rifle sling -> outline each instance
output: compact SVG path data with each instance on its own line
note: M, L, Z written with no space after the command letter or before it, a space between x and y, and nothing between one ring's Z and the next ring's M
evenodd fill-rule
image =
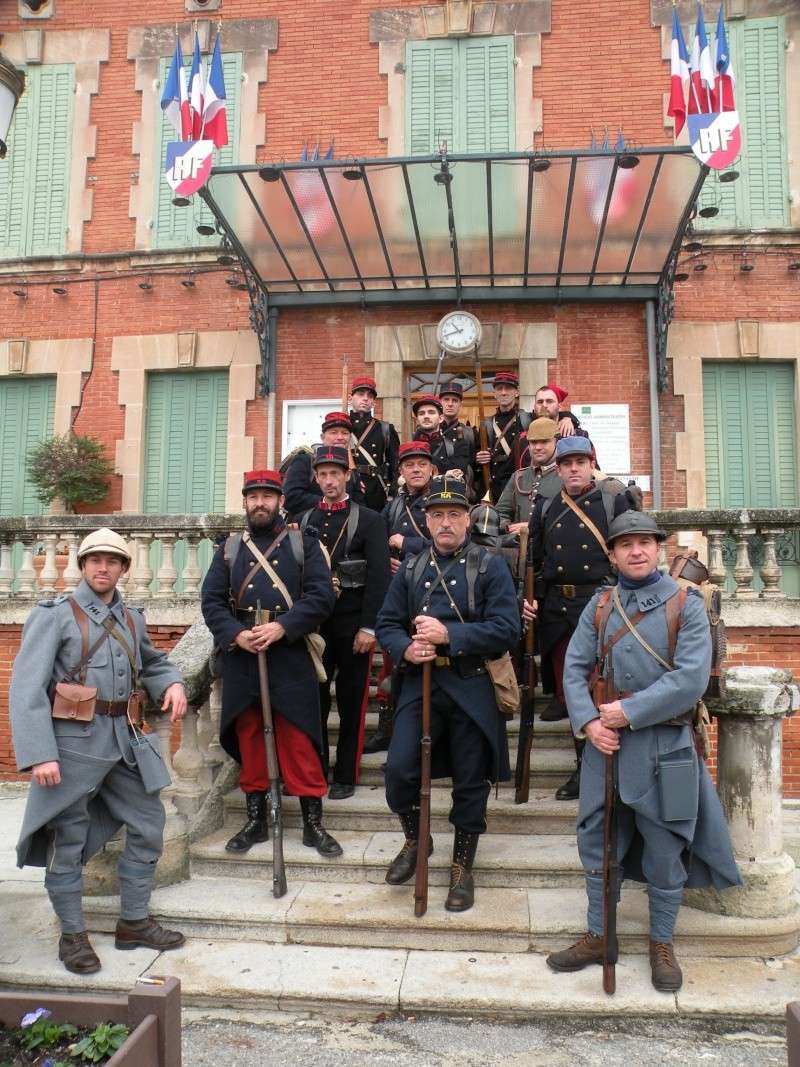
M579 509L570 496L562 489L561 494L561 500L565 504L567 509L573 512L579 519L590 531L600 545L605 555L610 558L605 536L601 532L589 516Z

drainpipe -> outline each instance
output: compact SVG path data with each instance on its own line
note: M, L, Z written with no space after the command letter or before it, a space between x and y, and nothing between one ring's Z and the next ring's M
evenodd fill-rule
M267 469L275 469L276 465L275 457L276 409L277 367L276 353L277 347L277 308L271 307L268 312L267 321L268 360L269 360L267 383L269 391L267 397L267 418L266 425Z
M661 510L662 504L661 442L657 374L656 345L656 327L655 302L649 299L645 306L648 358L650 414L652 465L652 493L654 510Z

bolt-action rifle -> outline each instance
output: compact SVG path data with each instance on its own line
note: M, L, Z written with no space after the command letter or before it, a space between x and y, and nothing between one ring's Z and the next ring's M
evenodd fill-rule
M283 850L283 832L280 771L275 740L274 725L269 689L266 650L260 649L257 654L260 692L265 736L268 774L270 784L269 795L270 817L272 833L273 865L273 896L279 898L286 894L287 886ZM263 617L260 601L256 602L255 625L262 625Z
M534 732L533 709L534 692L538 681L534 652L534 624L532 620L527 625L523 640L522 675L520 688L520 728L515 773L515 804L528 803L529 797L531 752ZM524 560L524 577L523 581L524 597L530 604L534 600L534 570L527 528L520 531L520 561Z
M618 794L616 780L615 753L605 755L605 770L603 850L603 990L612 996L616 989L615 966L618 956L617 925L617 896L619 885L618 838ZM615 686L610 649L603 663L599 665L603 672L593 680L592 689L593 699L596 707L617 700L619 695Z
M425 662L422 666L422 726L420 746L421 750L421 773L417 859L415 875L415 917L422 917L427 909L428 885L428 860L431 813L431 759L432 751L431 728L431 694L432 662Z

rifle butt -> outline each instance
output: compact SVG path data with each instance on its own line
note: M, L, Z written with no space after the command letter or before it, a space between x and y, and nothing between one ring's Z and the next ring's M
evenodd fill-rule
M604 961L603 966L603 990L608 995L614 995L616 991L616 984L615 965Z

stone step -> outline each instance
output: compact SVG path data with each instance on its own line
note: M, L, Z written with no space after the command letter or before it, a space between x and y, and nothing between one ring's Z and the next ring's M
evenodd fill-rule
M583 886L583 878L574 835L552 835L539 837L490 833L482 837L475 862L474 875L477 886L508 889L540 887ZM345 853L340 857L330 860L319 856L315 849L302 846L299 830L291 829L284 834L284 857L288 882L384 883L387 867L402 846L404 838L398 827L397 832L377 832L337 831L336 836ZM189 847L192 876L257 880L266 885L272 884L272 843L259 843L240 857L226 852L224 846L231 832L226 828ZM448 885L453 833L434 833L434 851L429 860L429 880L431 885L444 886Z
M566 748L573 750L572 735L568 720L553 722L542 722L536 713L534 719L534 744L541 748ZM338 713L334 702L329 720L328 729L330 742L333 747L338 739L339 727ZM365 720L365 740L377 729L378 721L377 711L368 710ZM514 743L519 734L520 719L517 716L506 724L510 743Z
M420 919L414 917L413 884L397 887L362 882L350 884L291 881L286 896L274 899L270 880L193 878L188 882L154 891L150 909L158 919L204 941L256 941L262 943L378 949L425 949L433 967L438 952L502 953L514 958L517 954L544 953L573 942L585 929L585 894L581 888L478 888L475 907L464 913L444 911L445 886L431 885L427 913ZM694 957L772 957L791 951L797 943L798 914L778 919L746 919L709 914L685 906L680 911L676 933L676 953ZM647 898L642 886L625 884L617 922L622 954L647 952ZM120 904L115 896L85 899L86 920L90 931L113 931ZM171 953L160 962L172 974L176 954ZM599 990L599 971L591 968L590 987ZM213 996L213 983L206 994Z
M487 825L490 834L574 834L578 801L555 801L552 790L531 789L528 804L515 805L513 789L503 789L496 798L492 790L488 803ZM382 785L357 786L354 796L343 801L324 801L324 823L330 831L397 831L398 821L386 806L385 793ZM431 790L431 822L433 832L451 832L452 828L448 821L451 799L450 786L434 785ZM225 797L225 824L231 834L242 825L244 818L244 796L237 788ZM297 827L302 824L298 798L285 797L283 809L286 827Z
M530 779L532 787L553 790L562 784L575 768L575 755L574 748L542 748L534 744L531 753L531 772ZM386 752L362 755L360 781L364 785L384 785L384 776L380 768L386 759ZM509 747L512 772L512 781L500 783L500 792L513 789L513 771L516 759L516 744L512 743Z

